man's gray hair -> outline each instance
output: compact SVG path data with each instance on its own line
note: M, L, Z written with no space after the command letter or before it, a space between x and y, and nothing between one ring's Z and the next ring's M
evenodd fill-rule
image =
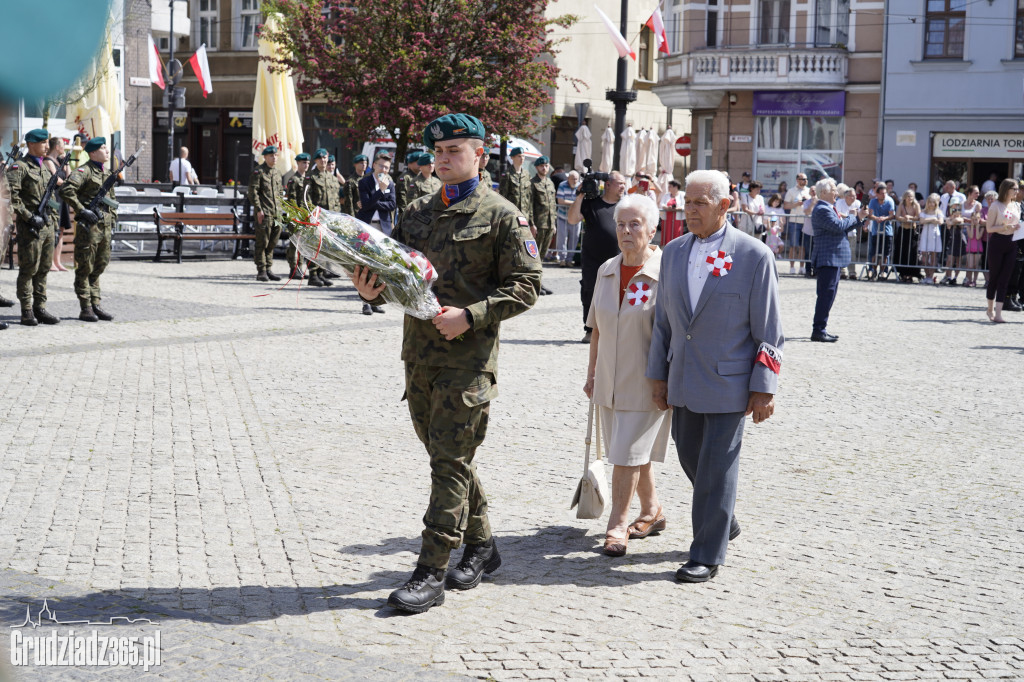
M685 181L685 186L696 185L708 185L708 195L713 203L718 204L724 199L730 198L730 185L728 177L720 171L716 170L696 170L687 175Z
M815 195L819 197L831 187L836 187L836 181L827 175L816 182L814 186Z
M659 221L659 211L655 202L648 197L640 194L626 194L620 201L616 203L614 211L614 219L618 222L621 211L633 209L638 211L642 217L645 226L652 233L656 231Z
M837 186L837 193L841 196L845 195L849 191L852 189L847 185L843 183L839 183Z
M571 170L567 175L567 179L572 179L574 178L578 180L580 177L580 173L575 170Z

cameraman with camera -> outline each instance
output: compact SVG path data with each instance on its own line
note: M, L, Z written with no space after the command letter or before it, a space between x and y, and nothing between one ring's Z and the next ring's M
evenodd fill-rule
M592 171L592 162L588 159L583 162L587 170L581 180L574 203L569 207L568 220L569 224L578 223L582 217L584 223L581 247L582 268L581 293L584 322L589 313L598 271L602 264L619 253L614 214L615 206L626 192L626 178L616 170L606 174ZM589 344L591 340L591 329L584 324L585 334L581 342ZM599 187L600 180L604 180L604 189L602 194Z

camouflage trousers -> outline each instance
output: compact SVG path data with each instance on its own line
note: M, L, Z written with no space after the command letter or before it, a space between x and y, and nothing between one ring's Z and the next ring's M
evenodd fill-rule
M110 262L112 225L101 222L88 227L81 223L77 223L74 242L75 278L74 285L75 293L81 305L100 304L101 294L99 279Z
M497 393L493 373L436 367L406 363L406 398L416 433L425 446L430 459L431 483L429 504L425 515L419 563L434 568L447 568L450 553L462 544L482 544L491 538L491 531L487 515L487 501L473 462L477 447L484 441L488 421L489 402Z
M303 260L294 244L289 240L286 252L286 259L288 263L290 271L295 270L298 266L298 261ZM317 265L312 261L304 261L308 273L311 274L317 273L322 274L325 269Z
M23 310L46 307L46 280L51 266L54 247L54 230L52 222L47 223L36 237L30 231L29 226L19 220L17 226L17 237L19 270L16 287L17 296Z
M543 228L538 228L536 238L539 251L539 257L542 262L546 255L555 233L555 229Z
M259 225L255 227L254 261L258 270L270 270L272 265L274 249L280 239L281 229L281 225L265 218L263 225Z

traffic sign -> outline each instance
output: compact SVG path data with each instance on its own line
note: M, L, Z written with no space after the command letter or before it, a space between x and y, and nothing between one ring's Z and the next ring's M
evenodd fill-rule
M675 145L676 153L684 157L689 156L691 152L691 139L689 135L683 135L676 140Z

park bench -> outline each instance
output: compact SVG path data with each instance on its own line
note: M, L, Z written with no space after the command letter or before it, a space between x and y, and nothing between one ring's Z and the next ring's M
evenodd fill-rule
M156 214L157 231L161 232L163 228L174 229L175 251L178 263L182 263L182 246L184 241L221 241L230 240L236 242L232 258L239 258L241 242L255 239L255 235L242 233L239 228L239 220L235 212L227 213L207 213L173 212L154 209ZM222 228L231 228L231 231L226 231Z

